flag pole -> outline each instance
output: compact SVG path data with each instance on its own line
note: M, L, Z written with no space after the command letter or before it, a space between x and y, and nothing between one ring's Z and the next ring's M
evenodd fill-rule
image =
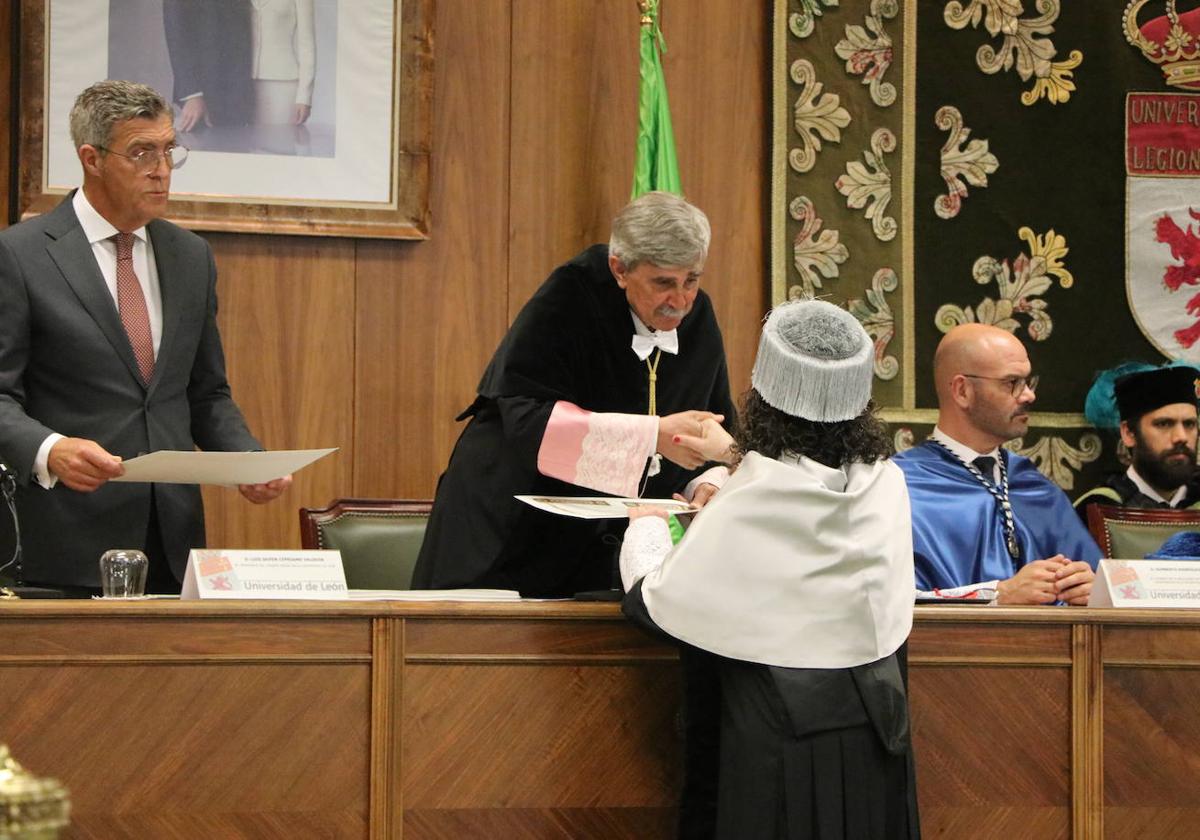
M637 0L640 14L639 104L635 162L631 200L653 189L682 194L665 78L661 58L665 45L660 23L662 0Z

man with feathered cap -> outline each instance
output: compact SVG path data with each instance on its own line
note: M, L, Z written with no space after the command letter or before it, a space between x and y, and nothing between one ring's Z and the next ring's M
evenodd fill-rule
M889 459L892 444L871 402L873 342L852 314L824 301L800 301L776 307L766 322L733 449L737 469L673 550L663 511L632 511L620 559L627 615L639 625L720 657L722 703L717 837L745 839L788 837L910 838L919 836L909 745L907 702L898 653L910 631L913 613L913 561L908 498L901 472ZM719 429L709 423L710 458L722 458Z
M1200 386L1200 370L1187 365L1152 366L1139 363L1130 363L1099 374L1087 398L1085 414L1097 428L1116 428L1132 459L1127 469L1108 476L1103 484L1082 495L1074 504L1085 522L1087 509L1094 504L1148 508L1181 508L1200 507L1200 483L1196 463L1197 433L1197 391Z

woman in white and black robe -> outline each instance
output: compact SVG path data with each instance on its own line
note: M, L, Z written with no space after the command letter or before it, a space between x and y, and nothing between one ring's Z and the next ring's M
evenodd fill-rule
M665 520L652 514L633 517L621 555L626 614L640 625L720 657L722 692L718 838L911 838L919 835L901 649L911 628L914 590L910 513L903 475L891 461L888 435L869 407L870 375L854 369L871 345L858 323L846 324L831 304L804 301L775 310L802 322L799 334L784 334L786 376L773 375L767 362L779 349L761 348L735 451L743 453L734 474L672 549ZM814 349L805 331L835 332L834 340ZM782 399L780 391L807 390L797 399ZM768 405L759 388L785 409Z

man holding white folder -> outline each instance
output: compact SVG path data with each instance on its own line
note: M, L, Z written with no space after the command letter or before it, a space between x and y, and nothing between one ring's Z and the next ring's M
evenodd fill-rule
M97 83L80 94L70 115L71 133L84 173L82 186L51 212L0 232L0 445L17 471L24 562L17 574L22 581L59 587L98 588L98 557L108 548L143 548L150 558L148 592L178 592L189 549L205 545L204 519L199 487L187 484L109 483L124 472L121 460L156 450L261 450L231 396L216 319L216 275L211 250L201 238L159 219L166 211L172 170L186 162L187 150L176 143L170 107L158 93L140 84L110 81ZM289 476L266 483L241 486L242 495L258 504L277 497L291 482Z

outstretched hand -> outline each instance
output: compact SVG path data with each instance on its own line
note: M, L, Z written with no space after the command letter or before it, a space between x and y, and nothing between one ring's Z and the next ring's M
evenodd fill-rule
M718 419L705 419L700 424L701 431L699 435L682 433L675 436L673 442L682 446L689 448L709 461L728 463L733 459L732 447L734 442L733 438L720 423Z
M694 469L712 459L692 446L681 442L685 437L689 439L704 440L705 436L704 421L711 421L718 427L724 416L707 411L689 410L659 418L659 425L656 450L669 460L686 469Z

